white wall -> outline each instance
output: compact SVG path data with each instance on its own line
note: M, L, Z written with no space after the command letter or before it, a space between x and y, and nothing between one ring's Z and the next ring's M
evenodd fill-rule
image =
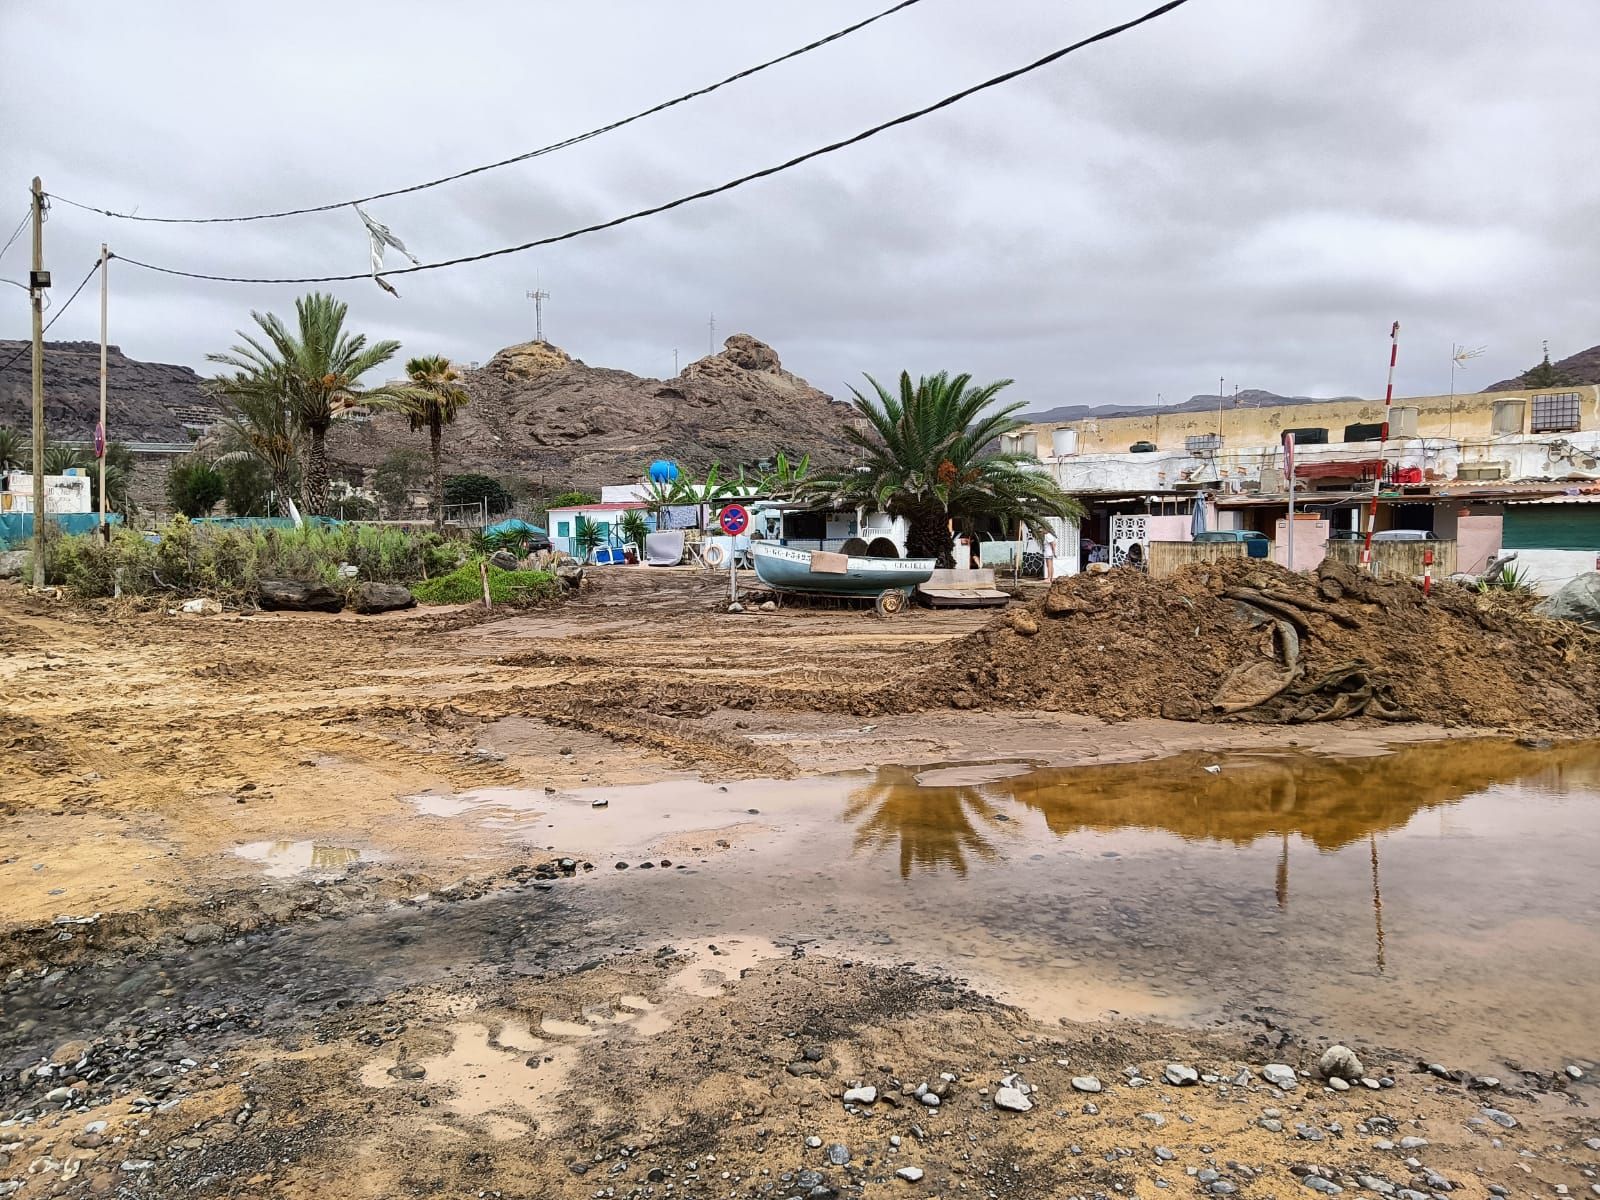
M1517 548L1513 551L1517 557L1509 566L1526 574L1527 582L1541 595L1549 595L1576 576L1600 568L1600 556L1593 551L1534 549Z
M86 474L69 476L45 476L45 513L75 514L92 512L94 491L90 477ZM6 489L0 495L0 511L11 513L31 513L33 509L33 477L30 473L12 472L5 475Z

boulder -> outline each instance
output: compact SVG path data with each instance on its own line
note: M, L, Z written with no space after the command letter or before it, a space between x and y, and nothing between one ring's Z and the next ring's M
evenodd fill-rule
M1574 577L1536 607L1535 611L1542 616L1600 628L1600 571L1590 571Z
M1017 609L1010 615L1010 625L1020 636L1031 637L1039 633L1039 626L1037 620L1025 609Z
M559 583L568 590L577 590L581 587L584 575L583 565L569 561L557 565L554 572Z
M521 565L516 555L508 550L501 549L493 552L489 557L489 563L502 570L509 571L514 571L519 569Z
M257 583L258 601L262 609L271 610L338 612L343 608L343 597L335 590L320 582L306 582L294 580L262 579Z
M379 583L367 581L358 585L351 597L351 606L356 613L371 614L414 607L417 602L409 589L401 585Z
M17 579L22 577L29 560L29 552L24 550L0 551L0 579Z
M1319 1060L1319 1070L1323 1078L1330 1080L1339 1079L1349 1082L1359 1080L1365 1073L1363 1065L1355 1053L1349 1048L1341 1044L1337 1044L1328 1048Z

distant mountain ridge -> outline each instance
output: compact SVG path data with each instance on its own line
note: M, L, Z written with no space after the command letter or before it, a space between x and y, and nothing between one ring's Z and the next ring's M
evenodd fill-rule
M1232 395L1197 394L1182 402L1162 405L1071 405L1022 414L1022 420L1040 423L1065 423L1091 419L1131 416L1147 416L1154 412L1175 413L1214 411L1220 403L1226 408L1261 408L1289 405L1358 400L1363 398L1351 396L1323 397L1285 396L1259 389L1242 389Z
M107 347L107 387L108 435L113 441L179 443L190 441L191 431L213 423L220 411L216 401L201 390L202 378L190 368L171 364L144 362L126 357L118 346ZM99 343L83 341L45 342L44 351L45 424L50 438L58 440L91 440L99 417ZM21 430L31 430L31 358L25 352L16 362L0 372L0 423ZM25 340L0 340L0 363L29 346Z
M622 370L590 366L548 343L532 342L503 348L479 369L463 372L461 383L471 398L444 435L443 454L452 468L520 474L547 486L594 487L637 480L650 460L667 457L697 472L717 460L724 470L753 465L781 449L792 455L811 454L814 467L841 465L850 453L844 430L857 418L853 410L783 368L776 350L748 334L726 338L723 350L690 363L672 379L643 378ZM330 457L347 466L371 468L395 449L425 450L426 441L410 431L403 416L379 413L362 422L337 422L329 438Z
M1553 363L1551 367L1567 376L1573 384L1600 384L1600 345L1596 345ZM1487 392L1513 390L1527 386L1522 375L1493 384L1483 390Z

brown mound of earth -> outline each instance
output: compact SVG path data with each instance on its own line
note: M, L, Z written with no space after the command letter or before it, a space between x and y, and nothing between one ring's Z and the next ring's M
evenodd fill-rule
M1440 583L1428 600L1412 582L1378 582L1332 561L1312 575L1296 575L1271 564L1242 560L1192 567L1164 581L1130 569L1058 581L1046 595L944 649L928 670L878 698L885 706L1040 707L1117 720L1158 715L1181 719L1222 718L1278 722L1318 721L1352 716L1580 734L1600 731L1600 638L1572 625L1534 616L1529 602Z

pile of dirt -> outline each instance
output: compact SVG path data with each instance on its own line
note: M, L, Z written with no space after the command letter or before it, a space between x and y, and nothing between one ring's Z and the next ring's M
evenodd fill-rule
M1178 719L1233 719L1289 723L1356 717L1572 733L1600 731L1600 637L1569 624L1538 617L1528 602L1439 583L1429 599L1410 581L1380 582L1332 561L1308 576L1245 559L1192 567L1164 581L1128 569L1058 581L1045 596L946 648L929 669L880 699L909 707L1041 707L1117 720L1158 715Z

